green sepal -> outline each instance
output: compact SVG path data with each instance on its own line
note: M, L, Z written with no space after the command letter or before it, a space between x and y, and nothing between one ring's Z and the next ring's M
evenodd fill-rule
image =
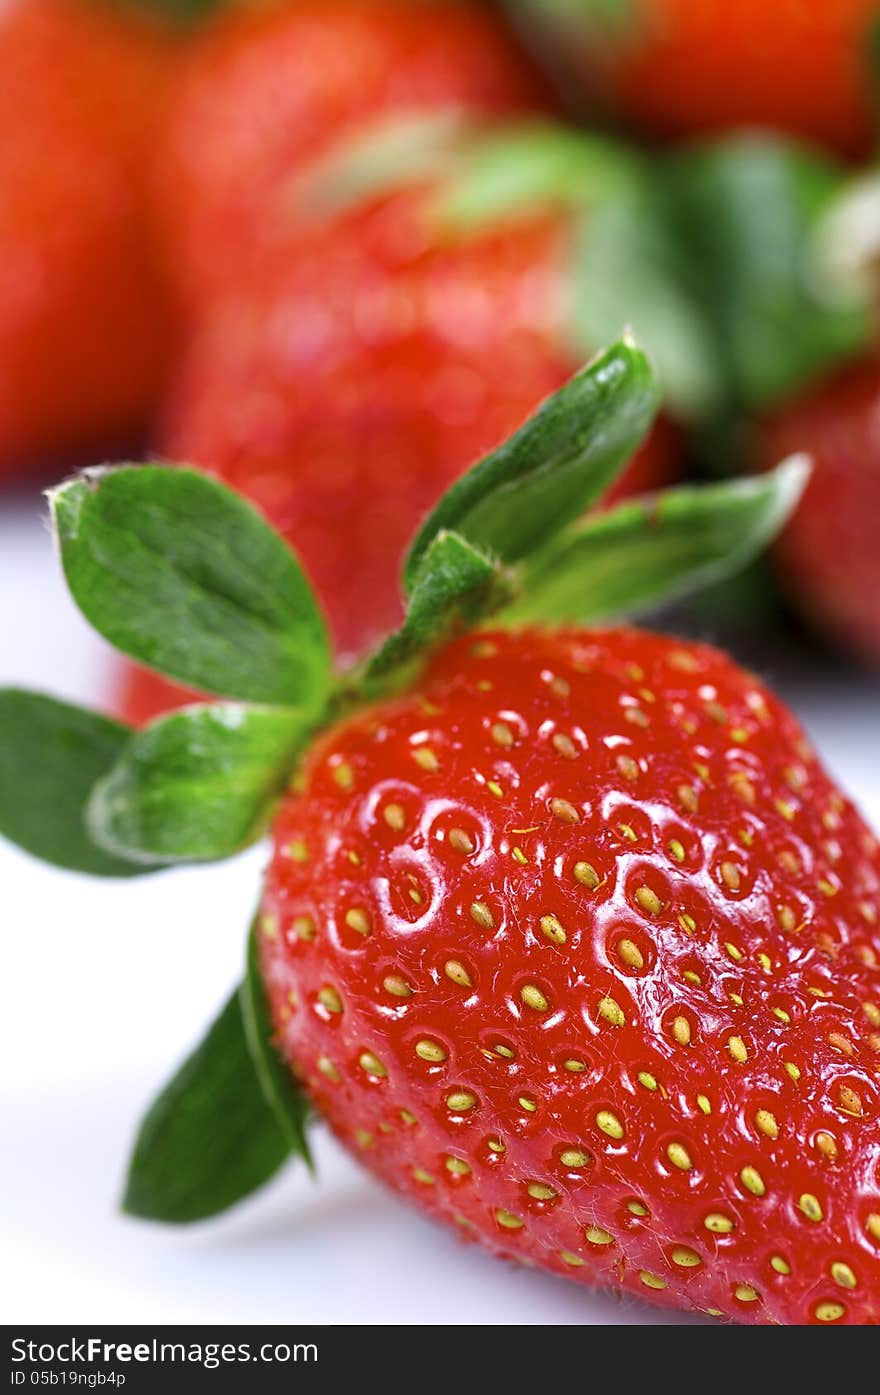
M260 970L258 936L265 927L264 919L258 916L253 922L248 939L245 976L240 991L241 1010L245 1033L254 1069L265 1099L271 1110L291 1152L305 1161L310 1171L315 1172L306 1132L309 1110L308 1103L290 1068L284 1061L278 1051L265 987Z
M156 1098L140 1125L129 1166L121 1208L130 1215L161 1222L184 1224L206 1219L228 1209L266 1183L290 1156L290 1142L267 1102L253 1065L243 1019L240 992L236 989L204 1038Z
M817 229L843 186L843 173L833 162L790 141L764 134L735 136L698 146L671 158L667 170L670 204L676 220L676 233L687 262L691 292L712 330L729 400L747 409L760 408L791 393L867 345L871 331L869 305L826 273L816 247Z
M798 504L809 475L809 462L805 456L794 456L766 474L719 484L679 488L623 503L603 513L592 515L560 537L520 570L521 595L492 622L507 627L533 623L593 623L645 611L719 579L745 566L773 538Z
M492 560L456 533L443 531L433 538L424 555L411 592L403 625L387 638L366 666L364 677L368 685L401 673L414 658L466 628L471 628L503 602L510 589L504 571Z
M230 704L193 705L160 718L131 736L112 767L95 783L86 810L88 829L102 848L143 864L213 860L230 856L252 843L264 831L277 795L283 790L297 755L312 729L308 719L293 710Z
M596 356L591 363L544 403L522 428L458 480L442 498L419 531L404 564L404 587L409 594L415 588L425 552L441 531L454 531L476 548L506 563L517 561L555 535L604 493L646 435L659 405L659 390L649 358L627 337Z
M97 632L130 657L187 686L241 700L300 707L316 712L322 709L330 684L330 647L325 625L303 571L291 550L251 504L217 481L193 469L162 466L121 466L89 471L51 491L49 497L67 583L76 603Z
M130 729L103 716L39 693L10 688L0 690L0 833L32 855L60 867L96 876L131 877L153 870L111 854L93 841L85 822L85 808L94 783L112 767L130 738Z

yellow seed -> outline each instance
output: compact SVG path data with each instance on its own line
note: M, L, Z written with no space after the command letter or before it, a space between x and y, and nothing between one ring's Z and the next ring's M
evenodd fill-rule
M737 962L741 961L743 957L743 953L736 945L731 942L726 942L724 947L726 952L730 958Z
M456 827L451 829L448 838L450 845L457 851L463 854L469 854L474 852L476 845L472 837L463 829Z
M520 996L523 1003L532 1010L538 1012L546 1012L549 1008L549 1001L541 990L535 984L525 984L520 991Z
M501 1141L497 1139L490 1139L487 1143L488 1148L492 1153L500 1155L506 1152L506 1145Z
M704 1219L703 1224L706 1229L712 1233L719 1234L730 1234L735 1228L735 1223L730 1217L723 1213L719 1212L711 1212Z
M564 1250L559 1252L559 1256L564 1263L572 1267L582 1267L585 1261L580 1257L572 1252Z
M731 1036L728 1040L727 1046L729 1053L733 1060L740 1064L745 1063L748 1059L748 1052L743 1039L739 1036Z
M572 760L577 758L577 749L574 743L570 737L563 733L556 733L552 739L552 743L555 749L563 758Z
M693 1165L691 1157L688 1151L682 1143L674 1142L667 1145L666 1154L670 1162L678 1169L684 1171L690 1170Z
M493 1045L495 1054L507 1059L515 1059L516 1054L513 1049L503 1044L497 1043Z
M339 1071L329 1057L322 1055L317 1059L317 1068L325 1077L333 1081L339 1081L341 1077Z
M332 777L335 783L342 789L348 791L353 787L355 778L352 766L346 762L342 762L333 768Z
M873 1027L880 1027L880 1007L871 1002L865 1002L862 1006L864 1013Z
M651 915L658 915L662 909L662 903L656 893L650 887L643 886L638 888L635 894L635 899L642 910Z
M682 976L684 980L696 986L702 986L702 981L699 974L692 970L684 970Z
M447 1107L454 1113L462 1113L474 1108L477 1102L475 1095L467 1091L453 1091L446 1098Z
M375 1054L366 1050L359 1056L359 1062L362 1068L369 1074L381 1078L387 1077L387 1069Z
M417 1121L415 1116L407 1109L405 1108L400 1110L400 1116L404 1124L408 1126L412 1126L416 1124Z
M310 915L305 914L295 917L292 928L297 938L306 942L312 941L315 937L316 933L316 927L313 919Z
M674 1246L671 1252L672 1261L678 1266L684 1268L694 1268L698 1266L702 1263L701 1257L693 1250L685 1246Z
M371 921L368 913L362 908L350 908L345 915L345 921L346 925L357 933L365 937L369 935L371 931Z
M628 781L632 782L636 780L640 772L638 764L630 755L622 754L617 757L616 763L620 774Z
M721 876L724 883L731 891L738 891L741 889L741 875L740 870L735 863L725 860L721 865Z
M537 1103L533 1097L524 1095L518 1096L518 1103L523 1110L530 1113L535 1113L537 1110Z
M414 760L424 771L432 773L438 771L440 767L440 763L434 751L428 747L417 747L412 752L412 756Z
M267 914L261 917L260 922L260 928L262 933L265 938L271 941L277 939L278 929L278 921L276 916Z
M824 1156L833 1161L837 1158L838 1152L838 1147L836 1141L831 1134L825 1131L820 1131L816 1136L816 1145L818 1149Z
M686 1046L690 1044L691 1038L691 1027L689 1021L683 1016L675 1016L672 1026L672 1034L674 1038L679 1045Z
M575 1058L567 1058L564 1063L564 1068L571 1073L583 1073L587 1068L585 1063Z
M762 969L766 972L770 972L772 968L772 962L769 956L766 952L760 951L757 955L758 961Z
M488 780L486 787L488 791L492 794L494 798L499 799L503 798L504 792L503 787L495 780Z
M596 1116L596 1123L600 1130L612 1139L619 1140L624 1137L624 1127L617 1115L608 1110L600 1110Z
M696 932L696 922L692 916L686 913L684 913L678 916L678 923L687 934L692 935Z
M554 695L565 698L570 695L570 684L562 677L557 675L552 678L549 685Z
M495 1218L498 1224L504 1228L514 1230L522 1228L524 1224L523 1220L509 1211L502 1209L496 1209L495 1214Z
M754 1116L754 1122L758 1130L766 1136L772 1139L778 1138L779 1133L779 1129L777 1121L774 1115L769 1111L765 1109L759 1109Z
M638 1073L637 1079L643 1087L651 1091L656 1091L658 1087L655 1077L650 1073L642 1071Z
M853 1047L849 1039L841 1033L836 1032L832 1032L828 1034L827 1040L832 1047L848 1057L852 1057L854 1053Z
M514 742L514 738L513 733L508 725L502 722L496 722L491 729L491 736L494 743L502 747L507 748L511 747Z
M871 1239L880 1244L880 1214L876 1213L870 1213L865 1222L865 1230Z
M495 924L493 916L488 906L481 902L473 902L470 907L470 914L475 923L484 929L493 929Z
M650 1214L647 1207L640 1200L632 1200L627 1203L627 1210L632 1214L638 1217L642 1218L646 1217Z
M560 1160L564 1166L572 1169L576 1169L588 1166L591 1161L591 1156L587 1153L579 1149L571 1148L563 1151L560 1155Z
M549 914L541 917L540 922L541 929L546 938L558 945L565 944L567 939L566 933L561 923L555 915Z
M740 1173L740 1180L743 1186L752 1194L757 1197L763 1197L766 1192L766 1186L759 1172L752 1166L750 1165L743 1168Z
M528 859L526 855L520 847L517 846L512 849L512 855L517 862L521 865L528 865Z
M631 939L624 938L618 941L616 948L619 958L630 967L640 970L644 967L644 958L639 948Z
M614 1026L621 1027L625 1025L625 1015L617 1003L611 997L604 997L600 1002L598 1006L599 1015Z
M861 1098L856 1091L844 1084L839 1087L839 1100L841 1111L856 1117L862 1116L863 1108Z
M358 1129L355 1133L355 1138L358 1144L362 1149L366 1149L372 1146L374 1141L373 1136L369 1131L362 1129Z
M824 1218L824 1213L821 1205L818 1199L815 1195L809 1193L805 1193L800 1196L798 1203L799 1208L806 1218L814 1223L821 1223Z
M447 1052L441 1044L431 1039L421 1039L416 1043L415 1052L420 1058L428 1062L435 1063L444 1062L447 1058Z
M600 879L596 870L588 861L578 861L573 868L574 875L577 881L591 890L597 889L600 884Z
M712 1111L711 1102L705 1094L700 1093L696 1097L696 1102L701 1112L705 1115L710 1115Z
M631 842L637 842L637 836L630 824L623 823L618 826L620 834L628 841Z
M414 1179L418 1182L424 1185L433 1185L435 1180L432 1174L419 1167L415 1167L412 1173Z
M468 987L472 987L472 979L469 973L463 964L459 960L449 959L444 966L444 971L447 977L459 986Z
M470 1165L465 1161L456 1157L450 1156L445 1159L445 1168L452 1174L458 1176L468 1175L471 1171Z
M760 1297L759 1293L751 1285L743 1284L736 1284L734 1291L735 1297L742 1302L754 1302L759 1301Z
M639 1274L639 1278L643 1285L655 1290L663 1290L667 1288L667 1284L666 1280L647 1271L642 1270Z
M384 977L383 982L383 987L387 992L396 997L404 999L411 997L414 991L410 984L400 975L396 974L389 974Z
M828 1300L817 1304L814 1310L816 1318L823 1322L831 1322L839 1320L844 1315L846 1310L844 1305L840 1302Z
M406 821L405 812L402 806L396 803L390 803L385 807L383 816L388 826L398 832L404 829Z
M773 1015L781 1022L785 1025L790 1025L791 1021L791 1016L787 1011L779 1007L777 1007L772 1009Z
M677 792L677 796L680 803L687 812L696 813L698 806L698 797L696 792L691 786L685 785L679 785Z
M341 1013L343 1010L343 1004L340 996L336 989L330 986L325 986L319 990L317 996L319 1001L327 1011L334 1013Z
M555 1199L558 1194L555 1188L547 1184L539 1182L530 1182L527 1187L527 1193L534 1199L542 1201L547 1201Z
M833 1279L840 1287L847 1289L855 1289L857 1286L857 1279L855 1273L849 1265L840 1261L832 1263L830 1272Z
M585 1229L585 1235L587 1240L592 1243L597 1245L604 1246L614 1243L614 1236L606 1230L595 1225L591 1225Z
M788 1276L791 1272L791 1267L787 1261L781 1255L773 1255L770 1261L771 1267L778 1273L783 1276Z
M785 1062L784 1067L787 1073L793 1081L798 1082L801 1077L801 1070L794 1062Z
M670 852L674 859L680 863L684 861L686 855L684 847L679 840L673 839L667 845Z
M288 850L289 854L294 861L301 864L306 863L309 859L309 854L307 846L302 840L292 840L288 846Z
M556 819L565 823L576 823L580 821L580 814L573 804L566 800L559 798L553 798L550 802L550 808L553 815Z

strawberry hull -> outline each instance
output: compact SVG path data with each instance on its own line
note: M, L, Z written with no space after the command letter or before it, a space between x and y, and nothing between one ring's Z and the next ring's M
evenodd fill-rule
M448 647L413 694L354 717L321 738L277 818L263 905L261 956L280 1047L342 1142L375 1173L420 1207L496 1253L657 1302L743 1322L875 1323L880 1315L880 962L877 951L880 856L875 838L821 769L793 718L761 684L714 651L630 630L575 634L477 637Z

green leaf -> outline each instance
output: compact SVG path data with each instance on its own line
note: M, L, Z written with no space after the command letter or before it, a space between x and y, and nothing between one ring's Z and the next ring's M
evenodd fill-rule
M38 858L64 868L98 876L123 877L143 874L148 869L107 853L92 840L85 825L85 807L93 784L113 765L130 737L129 729L109 719L44 695L12 688L0 690L0 834Z
M306 1133L308 1104L291 1070L278 1052L265 988L259 966L258 937L262 920L258 917L252 925L248 943L245 978L240 991L241 1011L251 1060L265 1098L291 1151L305 1161L310 1170L314 1170Z
M650 353L656 365L665 405L678 416L696 420L716 410L725 397L724 375L710 324L690 293L681 263L682 249L670 217L666 186L646 165L641 179L621 188L617 195L593 207L579 221L575 258L571 333L575 352L580 355L616 337L622 324L630 324L635 335Z
M765 135L729 137L673 157L668 168L672 204L676 211L678 237L688 260L692 292L711 324L731 400L750 408L765 405L791 392L867 343L870 328L866 305L824 274L814 252L813 240L820 221L842 185L842 174L832 163L780 138Z
M290 1144L266 1100L253 1065L245 1033L239 994L236 990L200 1044L164 1088L141 1123L129 1167L122 1205L130 1215L181 1225L221 1213L266 1183L289 1157Z
M809 474L808 458L795 455L766 475L719 484L673 489L648 498L626 502L604 513L594 515L555 541L521 571L522 595L496 619L498 624L511 625L534 623L592 623L652 607L716 580L746 565L776 534L797 506Z
M426 550L440 531L455 531L476 548L507 562L517 561L554 535L603 494L645 436L659 404L658 386L648 358L636 344L625 338L603 352L540 407L521 429L464 475L445 494L418 533L405 563L404 580L407 592L413 591Z
M107 850L143 863L209 860L230 856L261 836L276 795L284 788L297 755L311 728L303 715L292 710L251 707L240 704L194 705L160 718L131 736L112 768L96 783L87 806L87 821L93 837Z
M190 687L244 700L302 707L318 713L326 698L330 681L330 649L325 627L306 579L294 555L254 507L220 483L192 469L155 466L122 466L85 473L52 491L50 500L68 586L85 617L109 642L133 658Z
M507 588L500 568L482 553L457 534L444 531L435 536L424 555L409 599L405 621L400 629L388 637L369 663L366 670L366 681L383 678L404 668L416 656L462 629L471 627L497 606L506 595Z

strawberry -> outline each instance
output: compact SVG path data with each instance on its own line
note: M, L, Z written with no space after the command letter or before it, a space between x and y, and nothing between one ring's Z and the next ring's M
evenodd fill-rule
M806 481L802 461L745 481L687 489L585 515L648 429L659 399L646 357L628 340L604 352L446 493L422 525L403 563L406 619L355 672L333 674L325 625L294 556L253 507L197 470L121 466L67 482L51 498L61 558L74 599L103 636L165 674L234 700L190 707L135 731L37 694L0 692L0 829L56 865L120 876L229 855L256 839L271 819L272 853L249 946L246 980L146 1115L133 1153L124 1204L132 1214L181 1223L218 1213L263 1183L291 1153L309 1162L306 1128L310 1106L372 1171L418 1206L498 1254L655 1301L743 1322L867 1324L880 1321L880 941L880 845L829 778L790 713L757 680L714 649L634 629L585 626L741 565L786 520Z
M258 258L265 232L289 226L291 214L283 193L305 164L328 150L336 141L382 114L444 109L500 114L538 108L546 101L542 84L494 15L461 0L260 0L256 4L228 7L202 27L176 87L173 113L166 129L157 191L183 298L200 305L239 279L244 261Z
M0 55L4 76L0 97L0 184L4 190L0 215L0 474L10 473L25 461L124 441L142 430L161 387L169 341L169 321L149 238L144 169L179 41L163 26L124 8L81 0L13 0L0 14Z
M876 603L880 587L880 557L877 550L876 520L880 514L880 362L869 360L839 373L767 418L759 428L757 459L767 468L778 453L801 448L813 456L814 470L802 506L776 544L775 555L792 598L834 640L875 665L880 664L880 612Z
M594 631L489 633L449 644L412 691L333 726L315 745L277 816L262 908L260 958L281 1050L305 1081L313 1104L347 1148L409 1201L505 1257L528 1261L591 1285L617 1286L658 1303L759 1322L880 1321L880 1235L875 1177L863 1196L852 1185L877 1154L880 1090L877 928L880 846L819 765L792 716L759 681L712 648L622 628Z
M823 144L848 156L864 156L871 148L873 129L869 52L873 29L880 14L878 0L809 0L769 5L760 0L723 4L713 0L628 0L610 5L603 0L509 0L509 5L553 65L570 76L570 88L599 101L634 126L656 136L677 136L749 124L773 127Z

